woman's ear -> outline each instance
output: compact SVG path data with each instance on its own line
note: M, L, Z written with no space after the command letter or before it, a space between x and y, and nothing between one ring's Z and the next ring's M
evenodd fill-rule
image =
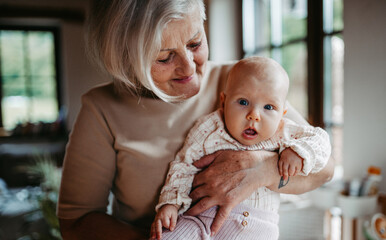
M225 104L225 100L226 96L224 92L221 92L220 95L220 108L223 109L224 109Z

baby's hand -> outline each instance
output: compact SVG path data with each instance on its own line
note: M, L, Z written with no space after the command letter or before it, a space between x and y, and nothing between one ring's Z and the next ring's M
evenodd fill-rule
M291 148L286 148L281 154L278 163L279 173L283 178L284 182L285 181L287 180L289 176L295 176L302 170L303 166L303 159L296 154Z
M173 231L176 225L179 207L177 205L167 204L166 204L159 209L157 214L151 226L151 239L161 239L162 237L162 227L164 227L170 230L171 231Z

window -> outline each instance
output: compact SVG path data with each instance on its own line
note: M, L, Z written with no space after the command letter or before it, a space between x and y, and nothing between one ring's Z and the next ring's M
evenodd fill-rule
M288 98L292 105L313 125L324 127L331 135L333 146L333 155L337 162L341 162L343 114L343 64L344 44L341 34L343 30L343 0L325 0L321 1L305 0L243 0L242 14L243 18L243 48L245 56L258 55L270 57L281 63L288 73L291 81Z
M57 29L17 28L0 26L0 99L1 103L0 108L0 126L9 131L15 128L18 124L22 125L27 123L31 123L35 124L40 122L47 123L54 122L58 117L60 102L57 65Z
M288 99L305 118L308 114L307 77L307 45L306 41L307 31L307 9L306 0L291 2L292 1L270 0L243 0L243 31L244 51L247 56L252 55L261 55L273 58L280 63L287 71L291 80L290 89Z
M344 43L342 35L343 27L343 0L324 0L324 15L323 36L324 80L324 92L323 117L324 127L332 137L332 154L339 165L343 158L342 154L343 142L343 94L344 73L343 69L344 57Z

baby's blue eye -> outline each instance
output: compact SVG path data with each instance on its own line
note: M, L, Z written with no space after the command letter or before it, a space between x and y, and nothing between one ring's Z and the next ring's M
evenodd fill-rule
M274 109L272 105L268 104L264 106L264 109L269 110L273 110Z
M247 100L243 99L241 99L238 101L240 105L247 106L249 104Z

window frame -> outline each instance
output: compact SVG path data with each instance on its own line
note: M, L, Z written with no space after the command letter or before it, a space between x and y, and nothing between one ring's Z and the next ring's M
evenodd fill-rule
M343 30L335 31L325 31L324 26L324 2L327 0L319 1L307 0L307 34L305 38L301 38L294 39L277 44L270 43L269 45L259 47L255 46L253 52L246 52L243 50L242 56L247 56L251 54L255 54L260 52L267 51L271 52L277 49L281 49L287 46L303 42L307 44L307 81L308 113L308 121L311 125L325 128L327 124L330 128L335 123L326 123L325 112L325 65L325 50L324 39L335 35L342 34ZM243 18L243 12L240 13L240 18Z
M55 76L56 86L56 95L57 101L58 115L62 104L62 89L61 85L62 83L61 56L60 45L61 47L60 40L60 26L42 26L14 24L0 23L0 30L28 31L39 31L52 32L54 39L54 52L55 70L56 72ZM2 88L3 84L1 68L1 60L0 62L0 128L4 127L3 126L3 119L2 106L1 102L3 98L3 92ZM1 51L1 44L0 46L0 53Z

